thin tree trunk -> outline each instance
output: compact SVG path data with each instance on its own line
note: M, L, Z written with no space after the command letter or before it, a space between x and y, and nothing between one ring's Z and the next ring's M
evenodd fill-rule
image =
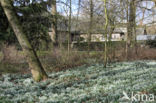
M79 1L78 4L78 5L77 18L76 22L77 21L76 25L76 30L79 30L77 28L78 28L79 16L80 12L80 8L81 0L77 0ZM78 45L80 46L80 37L79 35Z
M32 47L26 36L26 34L24 32L22 26L21 28L21 24L17 18L17 16L13 9L14 9L12 5L12 1L10 0L0 0L1 6L2 6L7 17L9 22L10 23L21 46L25 54L30 68L32 73L33 78L35 81L39 81L47 79L48 77L45 71L44 70L43 66L42 66L40 61L37 56L36 53Z
M113 58L113 52L112 54L113 49L112 45L113 43L111 39L112 39L112 35L114 31L115 27L115 25L113 24L111 24L111 28L110 29L108 43L109 41L108 45L109 43L109 50L108 51L110 55L110 63L112 58L113 60L112 56Z
M143 15L141 20L140 25L143 26L144 17L145 13L145 9L142 10Z
M133 9L134 15L133 27L134 41L135 51L136 57L138 54L138 50L136 49L138 49L137 45L137 41L136 28L136 3L134 3L134 5Z
M69 1L70 3L69 9L70 9L69 13L69 17L68 30L68 56L70 52L70 48L71 36L71 19L72 7L72 1L71 0Z
M127 5L126 8L127 23L127 28L126 41L126 51L125 49L126 56L127 61L128 59L128 35L129 23L129 4L128 0L126 2Z
M135 4L136 1L135 0L131 0L130 3L130 9L129 16L128 31L128 50L129 48L128 53L129 51L128 55L130 56L132 52L132 48L134 47L136 42L135 40L136 36L135 38L136 34L135 36L136 26L136 20L135 22L136 18L136 2Z
M88 54L89 54L91 47L90 48L91 44L91 37L93 29L93 8L94 10L93 5L93 0L90 0L90 23L89 28L88 41Z
M105 51L104 56L104 66L106 69L107 63L107 34L106 30L107 32L108 21L107 8L106 4L106 0L104 0L104 4L105 12L105 19L106 21L104 31L105 29L105 48L104 53Z
M51 13L53 17L52 22L52 29L51 27L52 33L51 31L50 35L53 45L53 47L58 46L58 42L57 38L58 40L57 31L57 11L56 0L52 0L51 8L52 7Z
M109 35L108 44L109 49L108 50L107 52L110 54L110 58L108 58L108 62L109 61L111 62L113 59L113 51L115 51L115 49L111 46L113 46L112 43L113 43L111 39L112 39L112 35L115 29L115 16L111 15L111 13L108 14L108 19L110 27L108 35ZM113 10L115 8L112 7L109 9ZM110 0L109 3L112 4L112 0ZM109 59L110 59L111 60L109 60Z
M128 21L127 19L128 23L127 28L128 33L127 31L127 43L126 47L127 51L126 56L127 54L127 59L128 61L130 54L131 56L132 50L132 49L135 45L136 41L135 37L136 39L136 34L135 36L136 32L135 34L136 28L136 20L135 22L136 18L136 2L135 4L136 1L135 0L131 0L129 4L128 2L129 7L128 5L127 10L130 10L126 12L129 14L127 15L128 17L127 16Z
M155 8L156 6L156 0L153 0L154 4L155 2Z

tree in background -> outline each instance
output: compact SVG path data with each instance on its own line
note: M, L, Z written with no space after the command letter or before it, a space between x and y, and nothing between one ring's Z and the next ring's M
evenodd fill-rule
M77 13L76 22L75 31L76 31L80 30L78 29L79 25L79 17L81 5L81 0L78 0L78 8ZM80 40L81 42L80 38L80 36L78 42L80 46Z
M68 27L68 54L69 56L70 49L71 35L71 21L72 17L71 19L72 13L72 0L69 0L69 14Z
M129 8L128 21L127 32L128 30L127 34L128 32L127 37L127 42L128 56L128 58L131 52L132 52L132 48L135 46L136 42L136 0L132 0L127 4L129 4Z
M51 0L51 13L53 18L52 21L52 29L51 27L52 32L50 34L51 39L53 43L53 46L57 46L58 45L58 41L57 28L57 7L56 0Z
M24 32L23 27L22 29L21 24L17 17L17 15L14 11L14 7L11 5L13 5L11 0L1 0L0 2L3 9L10 24L13 29L13 31L14 31L17 38L26 56L29 66L30 67L33 78L35 81L39 81L47 79L48 77L36 53L30 43L25 33Z
M104 0L104 4L105 16L105 27L104 28L105 32L104 36L105 34L105 44L104 49L105 47L104 52L104 66L106 69L107 63L107 55L108 57L107 52L107 37L108 39L107 34L108 21L107 8L106 4L106 0Z
M110 59L115 57L115 46L113 47L112 43L113 45L112 39L112 35L116 27L115 23L116 25L116 20L118 13L117 7L119 6L115 6L113 1L111 0L110 0L107 5L110 5L109 9L107 8L108 22L108 30L107 28L108 32L108 36L109 34L108 41L108 54L109 56L110 54L110 58L108 55L108 60L110 61L112 60Z
M90 0L90 23L89 27L88 40L88 54L90 51L90 47L91 41L92 37L91 39L92 35L91 37L93 30L93 16L94 12L93 14L94 10L93 12L94 9L93 0Z

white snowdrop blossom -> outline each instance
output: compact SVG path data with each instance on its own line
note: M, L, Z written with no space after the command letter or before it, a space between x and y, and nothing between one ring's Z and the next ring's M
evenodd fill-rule
M149 90L153 87L156 86L156 62L154 61L136 61L134 62L125 62L115 63L108 66L108 68L104 69L102 64L95 64L91 66L87 67L88 66L81 66L77 68L65 71L49 73L49 77L51 78L46 81L38 83L34 82L30 75L29 74L21 75L17 74L15 75L11 74L7 74L3 75L0 78L0 103L5 103L5 102L9 103L13 102L26 103L65 103L63 102L70 103L83 103L81 102L90 103L90 102L97 103L120 103L121 101L120 97L123 97L122 92L124 91L129 94L131 90L132 91L140 92L144 90Z

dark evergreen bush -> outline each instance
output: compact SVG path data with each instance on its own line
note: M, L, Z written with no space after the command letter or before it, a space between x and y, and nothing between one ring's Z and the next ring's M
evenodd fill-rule
M153 40L149 40L145 43L151 47L149 48L156 48L156 38Z

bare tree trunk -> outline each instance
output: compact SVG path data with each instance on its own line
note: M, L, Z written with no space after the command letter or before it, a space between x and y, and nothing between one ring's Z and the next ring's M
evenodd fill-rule
M57 38L58 40L57 31L57 11L56 0L52 0L51 8L52 7L51 13L53 17L52 22L52 29L51 27L52 32L50 34L51 39L53 44L53 46L57 46L58 45L58 41Z
M9 22L10 23L21 46L22 47L25 54L27 58L28 63L32 73L33 78L35 81L39 81L47 79L48 77L45 71L44 70L43 66L42 66L40 61L37 56L36 53L32 47L26 36L26 34L24 32L22 26L21 28L21 24L17 18L17 16L13 9L14 9L12 5L12 1L10 0L0 0L1 6L2 6L7 17Z
M109 33L109 37L108 41L109 45L108 43L109 47L108 45L109 48L108 51L110 55L110 63L112 58L113 60L113 48L115 52L115 50L112 46L113 43L111 39L112 39L112 35L114 31L115 27L114 23L110 23L111 27Z
M69 8L70 9L69 13L69 17L68 28L68 56L70 52L70 48L71 36L71 19L72 7L72 1L70 0L69 3L70 3Z
M132 28L133 32L132 30L133 34L132 33L133 37L132 35L132 41L134 41L134 43L132 44L135 50L134 51L137 57L137 45L136 32L136 1L135 0L131 0L133 1L132 4L132 11L131 9L132 13L132 18L133 18L131 22L132 22Z
M78 27L79 18L80 10L81 0L78 0L78 6L77 17L76 30L79 30L77 29ZM78 45L80 45L80 37L79 35Z
M156 0L153 0L154 4L155 2L155 8L156 6Z
M126 51L125 49L126 54L126 58L128 61L128 43L129 45L128 40L128 34L129 22L129 4L128 0L126 2L127 5L126 8L127 23L127 28L126 41Z
M132 48L136 45L136 32L135 34L136 30L136 1L135 0L131 0L130 3L130 10L129 14L128 27L128 36L127 34L128 38L126 39L128 39L127 43L128 55L129 57L132 52Z
M143 14L142 18L140 22L140 25L143 26L144 17L145 13L145 9L143 8L142 12Z
M105 29L104 27L105 33L105 43L104 56L104 66L106 69L107 63L107 34L108 20L108 16L107 11L106 0L104 0L104 4L105 14L105 21L106 19L105 23L106 21L105 25Z
M108 20L108 23L109 27L108 32L107 32L109 36L108 39L108 51L107 49L108 55L108 60L106 61L111 62L113 55L112 50L113 52L113 48L115 50L112 46L112 42L111 38L112 40L112 35L115 29L115 17L116 16L112 15L111 10L115 9L112 7L111 6L110 11L111 12L107 13L108 18L107 16ZM112 4L112 0L110 0L109 3Z
M90 23L89 28L88 41L88 54L89 54L91 47L90 48L91 42L91 37L92 33L93 29L92 31L93 27L93 8L94 10L93 5L93 0L90 0Z
M108 56L110 55L110 56L107 61L110 62L113 60L113 51L115 51L115 47L113 47L112 43L113 45L113 43L111 39L112 39L112 35L115 29L115 20L116 18L111 11L115 10L114 9L114 7L110 7L110 11L111 10L108 14L107 12L108 18L108 25L110 26L108 34L109 35L108 42L108 51L107 52L109 53ZM112 4L112 0L109 0L109 4ZM120 3L121 5L121 2Z

